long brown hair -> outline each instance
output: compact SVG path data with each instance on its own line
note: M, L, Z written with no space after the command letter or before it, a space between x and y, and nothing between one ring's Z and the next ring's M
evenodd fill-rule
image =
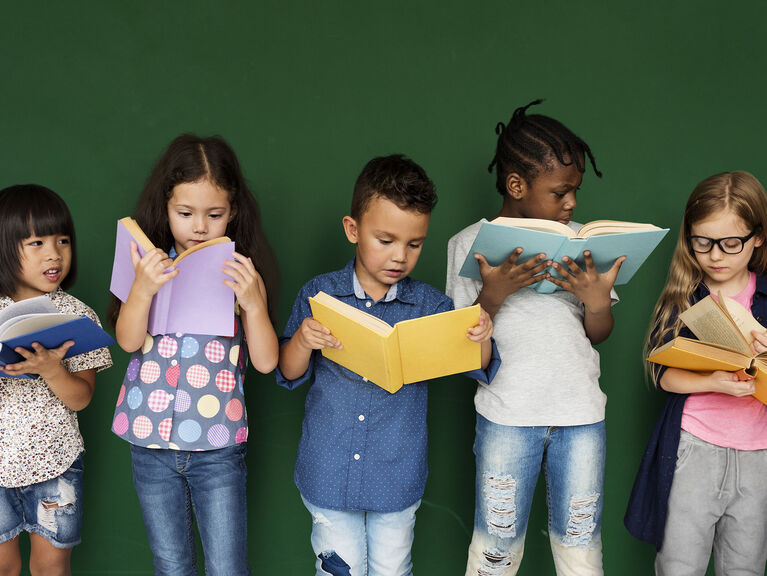
M687 241L693 225L724 211L733 212L752 230L764 237L767 226L767 199L764 188L754 176L744 171L734 171L714 175L700 182L689 197L683 217L679 235L672 258L666 283L655 306L645 345L645 354L671 337L677 337L683 325L677 315L690 307L692 294L699 283L703 281L703 273ZM767 242L755 248L748 265L749 270L761 276L767 272ZM651 365L651 376L657 387L658 365Z

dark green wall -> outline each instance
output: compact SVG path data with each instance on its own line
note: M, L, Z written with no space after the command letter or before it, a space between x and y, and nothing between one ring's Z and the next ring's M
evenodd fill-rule
M640 348L651 308L663 283L683 204L696 182L716 172L744 168L767 183L764 155L767 4L757 0L727 3L712 0L621 2L596 1L492 0L472 3L449 0L222 2L4 2L0 28L0 186L32 181L50 186L66 198L77 220L82 272L73 293L105 314L115 221L130 212L150 166L166 144L181 131L221 134L234 145L263 210L266 230L282 266L281 330L298 287L315 274L341 267L352 254L341 229L356 174L371 156L402 151L422 163L438 186L440 200L415 277L444 287L446 242L453 233L482 216L493 216L500 202L486 168L494 151L496 121L507 120L514 108L540 96L548 100L538 111L558 118L589 142L605 178L586 175L576 216L581 221L604 218L650 221L674 230L629 285L619 290L615 332L600 348L607 403L608 452L603 533L607 574L650 574L653 550L629 537L621 522L634 474L660 402L644 383ZM248 375L250 559L254 574L304 575L311 573L310 522L291 479L306 390L288 392L277 387L272 376ZM80 416L86 443L86 508L82 543L73 553L75 574L151 574L151 558L131 481L128 446L110 433L112 412L127 356L114 349L115 367L100 376L94 401ZM431 385L431 473L417 523L413 557L417 575L462 575L473 519L473 382L455 376ZM553 574L545 522L544 493L539 489L520 576Z

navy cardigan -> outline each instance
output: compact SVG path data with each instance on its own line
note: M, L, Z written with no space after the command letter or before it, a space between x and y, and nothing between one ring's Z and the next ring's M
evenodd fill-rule
M665 403L650 438L636 477L624 519L625 526L634 537L652 544L660 551L663 541L668 505L668 500L675 470L684 404L688 395L667 392ZM752 314L762 325L767 317L767 276L757 276L757 283L752 305ZM709 292L705 284L701 283L696 287L691 299L691 305L707 296ZM679 336L695 337L685 326Z

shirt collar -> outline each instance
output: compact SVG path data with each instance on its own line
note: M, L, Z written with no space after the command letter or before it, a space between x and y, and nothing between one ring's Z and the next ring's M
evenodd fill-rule
M346 265L338 277L334 286L325 291L334 296L346 296L353 295L359 299L365 299L366 295L354 271L355 259L351 259ZM411 279L406 277L391 286L389 290L383 299L384 302L389 302L396 299L403 303L416 304L416 299Z

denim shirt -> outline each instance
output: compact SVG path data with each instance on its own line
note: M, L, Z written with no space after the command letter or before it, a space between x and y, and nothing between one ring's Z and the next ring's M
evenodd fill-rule
M675 471L684 405L689 395L666 392L666 401L652 433L641 462L632 490L624 519L624 524L629 532L638 539L653 544L659 552L663 543L668 506L668 500ZM764 325L767 318L767 276L756 276L756 291L753 297L751 312L757 321ZM701 282L692 294L690 305L695 304L709 294L708 288ZM680 332L681 337L696 338L685 325ZM661 367L657 380L659 380L666 367ZM676 317L671 317L670 323L676 322ZM672 335L668 335L666 341L670 340Z
M277 367L277 383L291 390L311 378L312 384L307 393L304 418L294 477L295 482L302 496L314 505L330 509L387 512L402 511L423 496L427 474L427 381L409 384L392 394L323 356L316 350L312 353L307 371L294 381L286 378ZM343 269L315 277L302 287L295 301L280 344L287 342L311 313L308 299L321 290L392 325L400 321L451 310L454 306L451 299L430 285L406 277L391 287L387 295L376 303L365 293L355 276L353 259ZM467 376L489 383L500 365L497 349L493 346L493 357L487 369L467 372Z

